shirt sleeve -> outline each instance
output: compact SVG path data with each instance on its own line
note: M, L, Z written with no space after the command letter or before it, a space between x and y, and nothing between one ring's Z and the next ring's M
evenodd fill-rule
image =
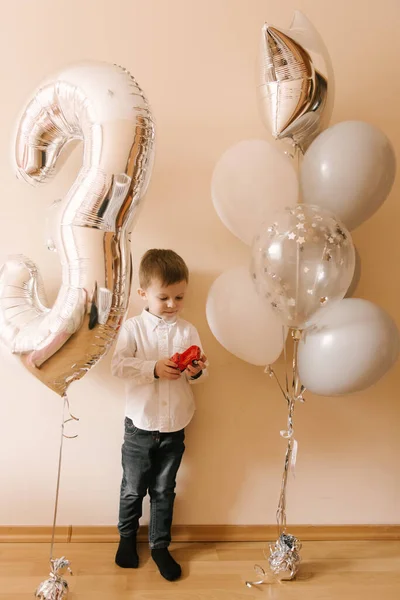
M128 378L138 384L146 384L155 382L154 368L155 370L156 361L151 361L139 359L135 357L137 347L133 329L128 323L125 323L120 332L111 365L111 370L113 375L120 378Z
M195 345L201 348L202 353L204 353L199 334L198 335L197 329L193 326L191 326L190 331L190 346ZM202 370L201 374L198 375L194 378L192 378L186 373L188 380L191 385L194 385L203 381L208 377L208 368Z

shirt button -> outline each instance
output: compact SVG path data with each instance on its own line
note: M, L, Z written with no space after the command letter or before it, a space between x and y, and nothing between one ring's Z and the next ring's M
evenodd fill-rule
M162 401L162 405L165 406L167 406L167 401L163 400L165 401Z

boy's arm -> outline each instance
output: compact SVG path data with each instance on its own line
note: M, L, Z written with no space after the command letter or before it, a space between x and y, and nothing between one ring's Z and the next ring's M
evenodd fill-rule
M202 381L208 377L208 370L209 369L205 368L192 378L187 371L185 373L189 382L191 385L196 384ZM204 354L199 334L198 335L197 329L193 326L191 326L190 337L190 346L194 345L198 346L201 350L203 355Z
M133 379L138 384L154 383L155 379L154 372L156 361L149 361L136 358L135 356L137 348L133 328L129 323L125 323L120 332L111 365L112 374L117 377Z

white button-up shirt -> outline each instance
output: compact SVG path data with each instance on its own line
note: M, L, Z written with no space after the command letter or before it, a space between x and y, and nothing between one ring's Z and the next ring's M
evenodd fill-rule
M121 329L112 362L112 374L124 378L126 383L126 414L138 428L150 431L173 432L184 428L191 420L195 411L195 404L191 385L203 379L207 374L206 369L198 379L191 379L185 371L178 380L156 379L154 375L155 364L158 360L172 357L177 352L181 353L193 345L202 346L196 329L191 323L179 318L171 324L145 310L138 316L127 320Z

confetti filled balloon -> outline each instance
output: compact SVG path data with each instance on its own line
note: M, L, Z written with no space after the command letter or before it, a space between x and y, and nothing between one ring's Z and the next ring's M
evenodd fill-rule
M288 208L276 214L273 222L263 227L261 232L255 239L252 256L252 275L258 291L270 304L285 325L293 328L304 329L317 319L321 313L344 297L353 277L355 262L355 252L351 237L347 230L331 213L316 206L299 204L296 208Z

